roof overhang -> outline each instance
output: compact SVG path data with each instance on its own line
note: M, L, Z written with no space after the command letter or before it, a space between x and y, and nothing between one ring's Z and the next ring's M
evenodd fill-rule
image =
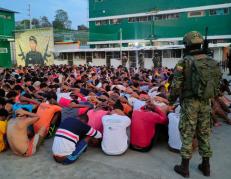
M135 47L126 47L118 48L120 47L114 48L94 48L78 49L80 48L72 49L66 49L60 50L62 49L56 50L54 50L54 53L67 53L84 52L118 52L122 50L123 51L132 51L149 50L167 50L180 49L184 49L184 45L163 45L159 46L153 46ZM229 47L231 44L231 43L218 43L216 44L209 44L209 48L218 48Z
M172 38L160 38L152 40L141 39L131 40L125 40L119 41L121 40L107 41L96 41L88 42L88 45L94 45L111 44L120 44L121 42L124 43L143 43L152 41L153 42L173 42L182 41L183 39L183 37L176 37ZM214 36L210 36L206 37L210 40L221 39L231 39L231 35L215 35Z

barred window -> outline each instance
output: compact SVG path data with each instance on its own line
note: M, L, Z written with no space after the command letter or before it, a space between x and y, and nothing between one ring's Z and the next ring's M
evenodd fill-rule
M144 57L147 58L152 58L153 57L153 53L152 52L154 51L150 50L148 50L144 52Z
M221 8L219 9L211 9L209 12L209 13L211 16L216 15L225 15L229 14L229 8Z
M128 22L143 22L152 21L153 19L153 17L151 16L142 16L140 17L134 17L128 18Z
M110 22L110 24L120 24L121 23L121 19L111 19Z
M97 26L105 25L109 24L109 20L99 20L101 21L96 21L95 24Z
M94 52L93 54L93 58L96 59L104 59L105 57L105 52Z
M181 50L179 49L176 49L172 50L163 50L163 58L181 58Z
M8 53L8 49L6 48L0 48L0 53Z
M169 14L157 15L155 16L155 20L165 20L174 19L178 19L179 17L179 13L175 13L173 14Z
M205 16L205 11L190 11L192 12L188 12L188 17L200 17Z

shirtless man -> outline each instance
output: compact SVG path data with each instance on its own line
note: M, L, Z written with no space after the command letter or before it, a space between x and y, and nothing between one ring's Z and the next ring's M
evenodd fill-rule
M33 124L39 120L39 117L35 114L21 109L16 111L16 119L12 118L8 123L7 130L7 136L8 142L12 151L17 155L27 157L31 156L36 152L36 148L40 145L41 141L44 137L46 130L43 126L38 133L36 133L32 139L29 139L27 133L27 127Z

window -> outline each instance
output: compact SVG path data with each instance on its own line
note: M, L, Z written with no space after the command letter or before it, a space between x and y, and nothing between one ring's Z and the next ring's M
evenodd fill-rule
M67 59L67 53L63 53L62 55L62 59Z
M120 44L111 44L110 43L109 48L113 48L120 47Z
M152 21L153 20L152 16L144 16L140 17L134 17L128 18L128 22L143 22Z
M113 52L113 58L115 59L119 59L120 57L120 52Z
M154 16L155 18L155 20L163 20L174 19L178 19L179 17L179 13L175 13L173 14L168 14L158 15Z
M8 53L8 49L6 48L0 48L0 53Z
M105 25L109 24L109 20L99 20L101 21L96 21L95 24L97 26Z
M7 17L5 18L10 20L11 18L11 16L5 16Z
M121 22L121 20L119 19L111 19L110 22L110 24L120 24Z
M181 50L179 49L175 49L177 50L172 50L172 58L181 58Z
M92 52L86 52L86 62L89 63L91 62L92 64Z
M171 58L171 51L169 50L164 50L163 53L163 58Z
M2 15L1 13L0 18L5 19L11 19L11 16L9 15Z
M93 58L96 59L105 59L105 52L94 52L93 54Z
M108 48L110 46L107 44L98 44L97 43L96 48Z
M205 11L190 11L192 12L188 12L188 17L200 17L205 16Z
M153 57L153 53L152 52L154 51L148 50L146 51L144 51L144 58L152 58Z
M225 15L229 14L229 8L222 8L220 9L211 9L209 12L209 13L211 16L216 15Z
M180 49L176 49L174 50L164 50L163 53L163 58L181 58L181 50Z

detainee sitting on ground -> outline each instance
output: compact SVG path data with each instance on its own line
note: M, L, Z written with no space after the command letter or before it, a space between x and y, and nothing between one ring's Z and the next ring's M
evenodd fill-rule
M7 148L6 134L7 124L8 120L7 120L9 115L7 111L8 110L6 110L3 108L1 108L0 111L0 152L2 152L6 150Z
M29 157L35 154L35 153L40 145L42 140L44 137L46 131L45 127L43 127L36 133L32 139L29 139L27 133L28 126L32 125L39 120L39 119L38 115L21 109L20 109L16 111L16 119L12 118L8 123L7 130L7 139L10 147L14 154L25 157Z
M231 125L231 120L228 116L228 113L230 113L230 111L227 106L226 107L220 99L219 101L219 97L214 97L216 98L212 99L212 112L211 112L214 125L215 126L217 127L221 125L221 124L217 118L217 116L221 117L224 121L226 123L229 125Z
M102 138L102 134L98 131L91 127L86 124L85 125L85 121L88 121L87 113L84 114L75 118L71 117L66 119L62 121L59 127L56 132L54 140L52 149L53 153L53 157L56 162L59 163L66 165L74 163L82 154L87 148L88 144L88 143L92 137L96 139L98 139ZM83 120L80 119L85 119Z

